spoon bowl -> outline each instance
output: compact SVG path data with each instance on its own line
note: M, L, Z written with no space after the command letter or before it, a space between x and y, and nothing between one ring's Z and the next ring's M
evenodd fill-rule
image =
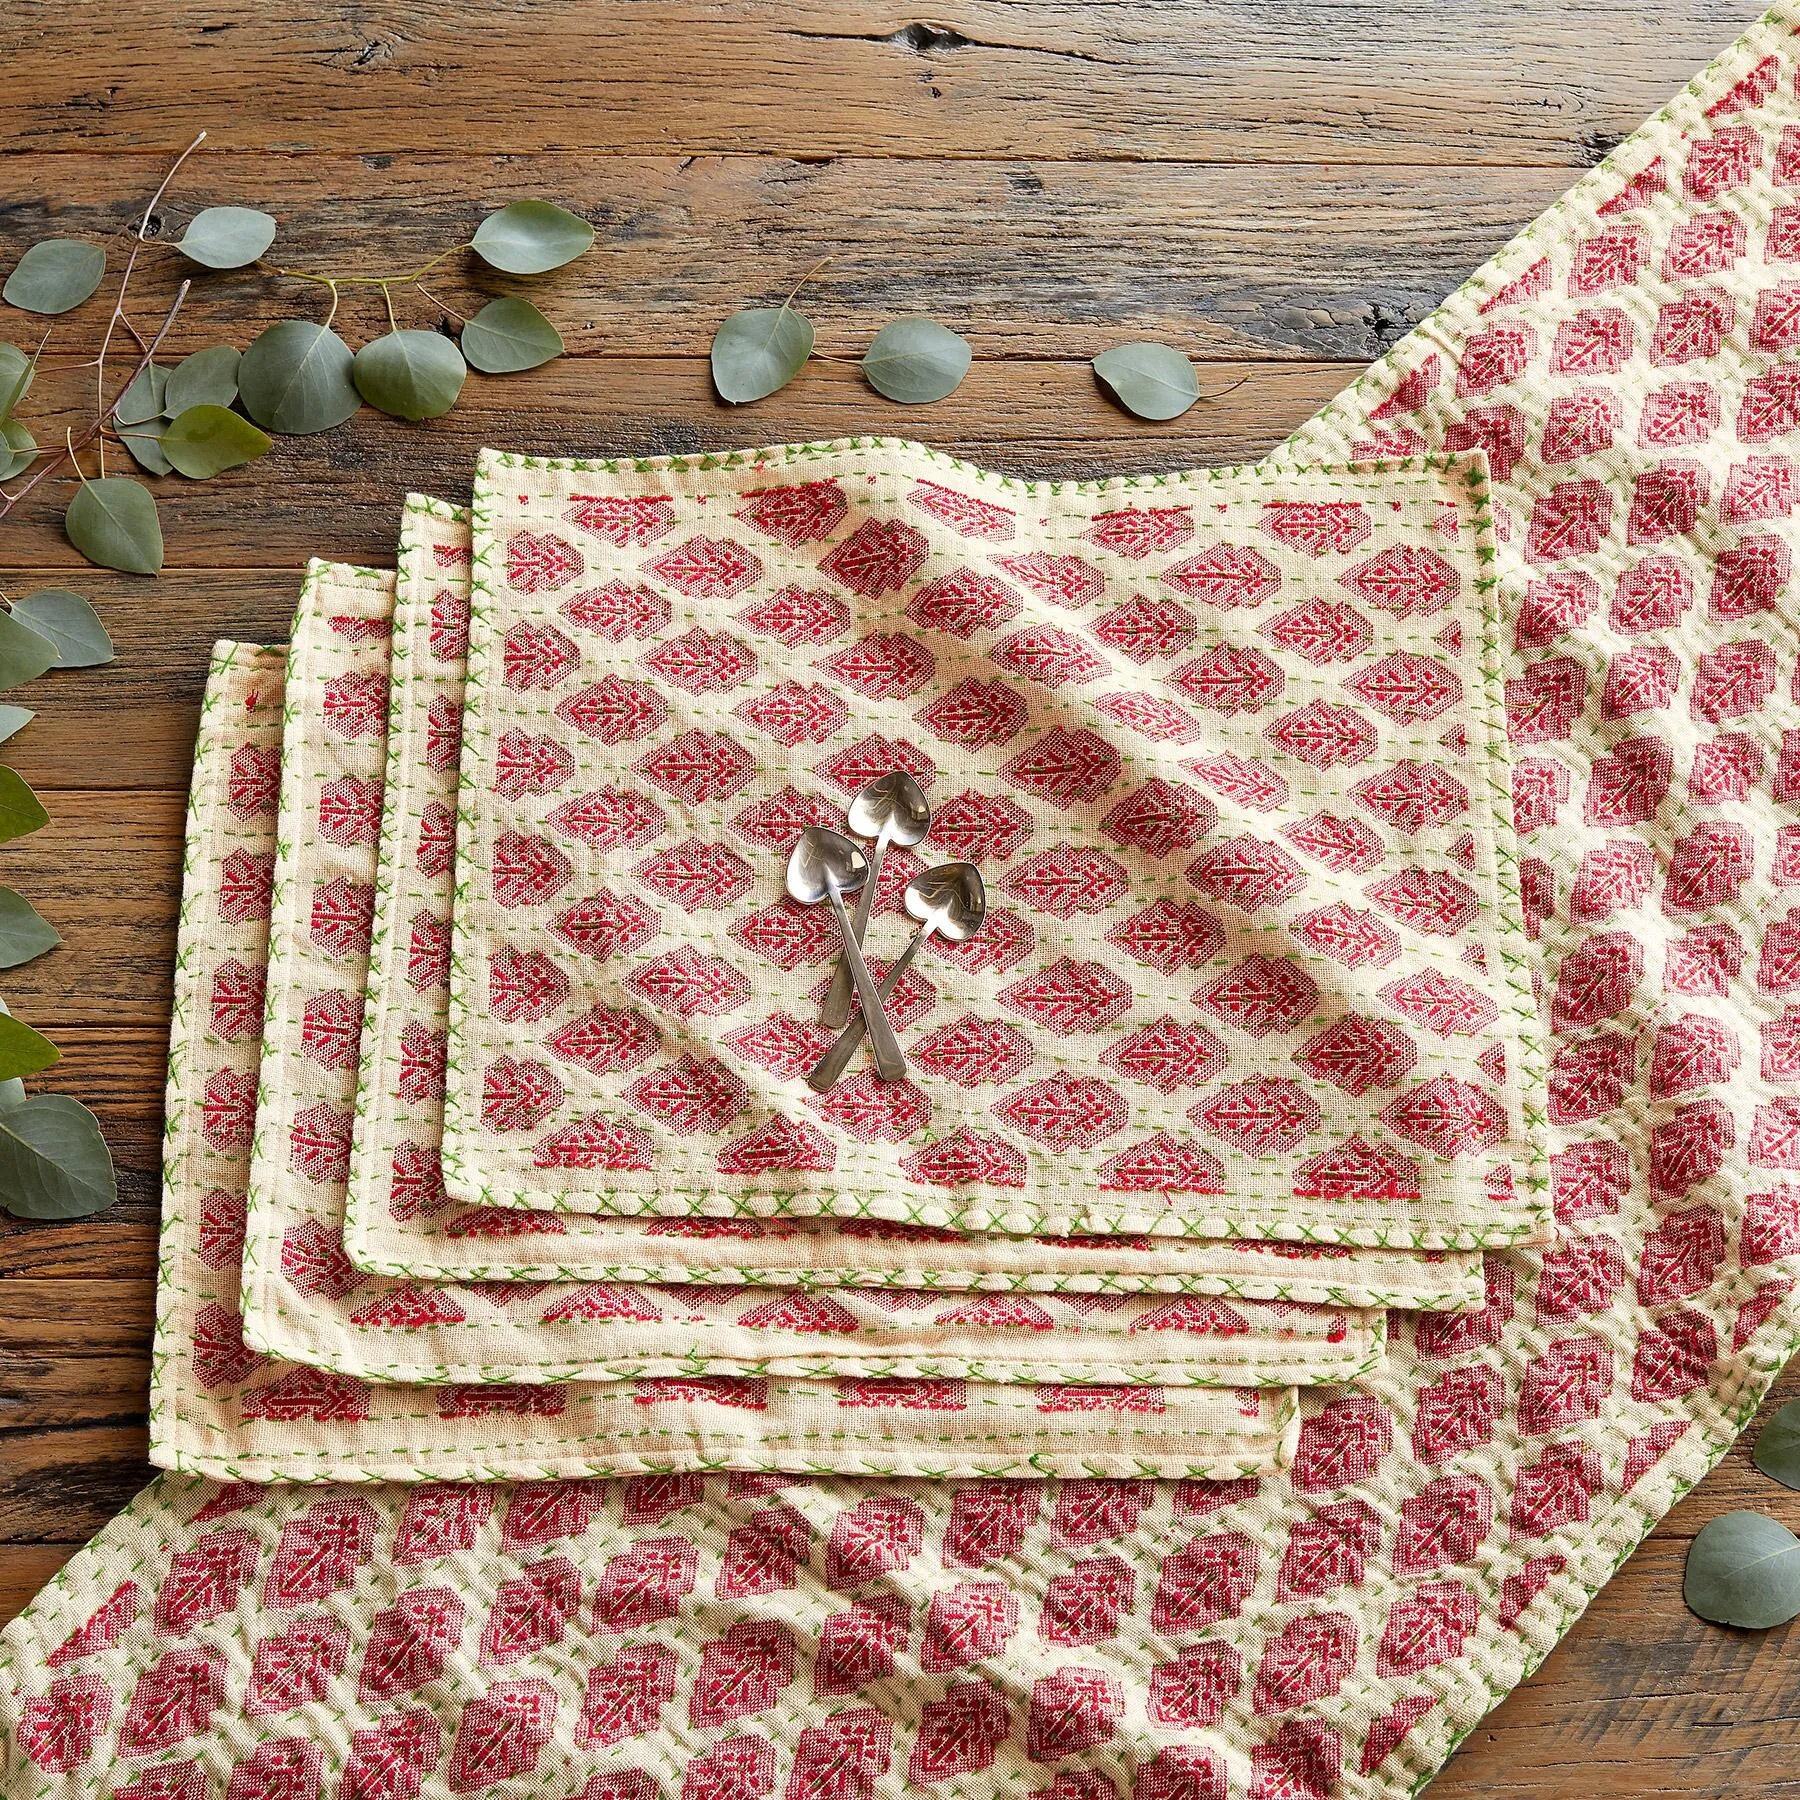
M903 900L908 916L949 942L962 943L974 937L984 923L987 909L984 881L975 865L964 861L955 861L931 867L913 878L903 892Z
M873 839L885 836L888 842L909 848L922 840L929 830L932 816L929 800L915 778L901 769L871 780L858 792L847 813L850 830L860 837Z
M813 905L828 899L833 888L839 896L855 893L862 888L869 874L868 860L861 848L845 835L825 827L807 827L793 846L786 871L786 892L798 904Z
M975 936L986 918L985 886L975 865L965 862L952 862L924 870L908 883L903 895L906 910L919 926L887 971L877 993L882 1006L892 996L923 945L934 936L959 944ZM829 1092L847 1067L865 1033L865 1019L850 1019L807 1077L810 1086L818 1093Z

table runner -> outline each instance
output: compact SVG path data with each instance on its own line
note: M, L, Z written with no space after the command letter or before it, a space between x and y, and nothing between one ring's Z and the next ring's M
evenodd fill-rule
M272 1360L246 1345L239 1307L239 1268L259 1064L283 729L284 652L223 643L216 652L197 743L174 997L156 1345L152 1361L151 1456L158 1464L239 1480L348 1481L569 1477L697 1467L905 1474L1239 1474L1276 1465L1291 1450L1298 1417L1291 1391L1065 1387L937 1381L679 1377L555 1386L391 1386ZM311 590L335 594L332 614L347 624L379 608L387 583L369 572L317 567ZM327 1252L316 1263L334 1288L354 1285L354 1272Z
M844 1213L1004 1231L1176 1232L1463 1248L1544 1236L1549 1208L1520 1101L1539 1073L1505 816L1504 750L1481 478L1451 461L1392 471L1215 471L1098 484L1013 482L915 445L869 440L646 462L540 462L488 451L479 465L444 1159L450 1192L486 1204L642 1212ZM800 824L835 820L863 782L902 762L937 795L931 847L983 860L997 909L972 945L925 951L915 972L921 1041L909 1082L885 1087L863 1070L821 1099L786 1077L816 963L827 974L829 920L782 898L781 865ZM527 968L563 997L529 1027L504 1003ZM1463 679L1444 660L1461 634L1483 678ZM732 1038L765 1044L760 1068L731 1057Z
M983 1793L1396 1800L1426 1783L1483 1713L1539 1662L1637 1541L1724 1452L1794 1345L1793 1232L1772 1178L1765 1198L1742 1204L1736 1249L1693 1294L1641 1304L1686 1284L1663 1228L1672 1204L1644 1205L1656 1149L1634 1127L1627 1154L1564 1156L1556 1184L1562 1221L1618 1243L1563 1259L1516 1251L1491 1256L1492 1303L1485 1313L1405 1338L1368 1396L1323 1406L1308 1425L1294 1473L1245 1490L1113 1489L1121 1535L1097 1547L1069 1541L1061 1499L983 1517L984 1488L936 1513L937 1488L904 1490L929 1512L919 1551L852 1592L829 1588L829 1542L850 1540L893 1487L803 1483L780 1496L812 1524L800 1595L781 1594L801 1641L790 1705L717 1724L701 1676L740 1663L760 1616L726 1566L730 1535L710 1513L638 1524L649 1542L685 1537L716 1573L630 1639L635 1672L668 1675L632 1717L607 1711L613 1639L582 1653L605 1722L583 1739L581 1773L596 1800L649 1800L654 1781L673 1794L686 1767L805 1797L833 1766L861 1796L882 1776L960 1774ZM411 1774L434 1796L489 1768L476 1746L499 1745L515 1773L567 1771L581 1713L557 1686L567 1660L548 1654L426 1693L436 1731L411 1693L366 1703L328 1663L319 1680L338 1720L316 1745L315 1713L247 1714L243 1687L251 1643L285 1618L246 1610L152 1630L131 1593L109 1613L103 1603L129 1580L147 1597L199 1533L194 1510L241 1508L254 1549L266 1556L315 1497L199 1487L168 1477L110 1529L5 1633L14 1741L49 1800L71 1800L117 1752L140 1682L161 1670L145 1701L176 1685L167 1657L233 1658L221 1701L181 1713L162 1761L199 1760L218 1777L275 1730L337 1773L352 1755ZM1646 266L1655 268L1693 218L1718 209L1764 228L1800 197L1778 155L1799 129L1791 5L1782 5L1445 306L1368 384L1328 413L1329 438L1394 429L1371 417L1438 351L1438 378L1485 325L1478 308L1518 282L1508 318L1548 342L1579 247L1636 192L1663 193L1646 218ZM1058 1632L1020 1632L973 1673L921 1666L934 1605L991 1545L1026 1617L1059 1578L1116 1553L1136 1575L1116 1634L1069 1649ZM381 1495L359 1584L338 1603L362 1643L395 1570L462 1586L461 1560L430 1562L431 1549L475 1542L467 1528L423 1540L434 1499L402 1534L402 1493ZM874 1645L870 1688L847 1694L827 1673L845 1640ZM1748 392L1741 341L1682 370ZM1550 383L1535 383L1510 399L1531 441L1549 421ZM642 1504L621 1485L587 1541L610 1551L615 1518ZM1421 1567L1424 1542L1464 1549L1479 1535L1480 1553L1442 1570ZM1612 1382L1579 1380L1582 1339L1601 1339ZM1201 1568L1230 1568L1250 1575L1211 1583L1200 1610L1181 1607ZM1714 209L1708 161L1753 171ZM1618 376L1657 382L1642 333ZM890 1663L881 1624L904 1616L910 1635ZM1510 494L1522 517L1536 509L1529 466ZM1687 151L1705 145L1691 195Z
M394 578L315 565L302 593L289 654L263 1049L243 1255L243 1327L250 1348L335 1372L395 1383L527 1382L658 1377L796 1376L1281 1387L1297 1381L1354 1379L1381 1356L1382 1315L1292 1304L1143 1295L1046 1295L1026 1300L847 1289L829 1295L713 1285L679 1288L617 1283L442 1287L345 1272L342 1233L385 769ZM400 1046L413 1085L426 1092L442 1081L438 1042Z
M1476 1253L1384 1251L1356 1246L1169 1238L1027 1239L876 1220L641 1219L458 1206L444 1194L438 1167L443 1107L435 1082L421 1080L419 1050L441 1042L446 1022L454 858L448 839L455 806L464 695L470 539L466 511L414 494L403 511L391 656L389 743L344 1245L356 1267L416 1282L526 1279L880 1286L958 1291L1193 1292L1364 1307L1406 1306L1458 1311L1482 1299L1480 1258ZM544 1003L528 984L512 1009L528 1022Z

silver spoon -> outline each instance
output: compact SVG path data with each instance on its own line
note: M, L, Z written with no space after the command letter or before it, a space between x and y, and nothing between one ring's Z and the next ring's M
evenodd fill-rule
M787 867L786 888L791 899L805 906L828 901L836 921L842 952L849 966L856 994L871 1036L878 1076L887 1081L903 1080L907 1068L858 943L842 897L866 886L871 872L867 857L851 839L831 829L809 826L795 844Z
M923 871L908 884L903 897L907 912L920 926L883 979L879 992L883 1004L891 996L922 946L933 934L959 944L977 935L986 917L985 887L978 869L968 862L951 862ZM862 1018L852 1019L808 1076L809 1085L817 1092L828 1092L842 1074L865 1034Z
M932 818L929 800L913 776L904 771L895 771L868 782L853 800L847 816L852 834L874 840L869 853L870 877L858 897L853 927L858 945L863 943L874 906L884 857L889 845L909 847L920 842L928 833ZM820 1023L833 1032L843 1027L851 1016L852 984L847 959L840 958L820 1014Z

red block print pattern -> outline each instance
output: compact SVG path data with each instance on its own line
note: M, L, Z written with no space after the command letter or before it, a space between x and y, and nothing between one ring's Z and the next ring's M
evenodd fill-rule
M539 544L524 580L478 584L471 641L470 852L480 865L463 938L479 971L451 1028L444 1161L449 1192L473 1204L607 1216L689 1213L729 1202L746 1220L854 1213L940 1230L1208 1236L1469 1249L1543 1234L1550 1214L1521 1102L1534 1063L1513 938L1523 922L1500 859L1498 649L1483 614L1482 511L1456 466L1391 476L1178 478L1040 495L916 451L767 452L732 470L492 464L478 498L476 537ZM807 1044L770 1036L769 1008L807 996L833 954L828 928L781 897L783 855L806 823L838 821L861 780L909 768L934 796L934 832L913 863L898 857L871 942L879 958L906 870L936 854L978 860L995 904L983 936L960 950L927 949L897 1004L915 1061L907 1103L875 1117L855 1081L824 1103L804 1091ZM573 778L549 793L521 786L480 696L505 682L505 643L550 621L540 547L564 530L575 487L625 507L655 488L678 548L567 539L589 578L668 594L668 606L630 639L593 634L560 683L519 694L551 737L556 712L656 673L658 717L625 742L581 733ZM1505 1048L1485 1066L1471 1033L1422 1030L1383 990L1394 982L1458 982L1485 995ZM499 1123L467 1075L522 1053L521 1024L564 1089L545 1113ZM650 1160L574 1171L560 1149L589 1117L628 1120L651 1144ZM597 1008L635 1020L651 1052L627 1070L580 1056L580 1021ZM1188 1065L1178 1108L1154 1033L1203 1027L1210 1054ZM699 1112L664 1105L671 1083L710 1063L734 1075ZM1580 690L1568 684L1515 701L1566 734ZM1607 496L1578 491L1545 538L1596 530ZM1272 1061L1294 1071L1292 1105L1245 1099ZM1619 818L1644 804L1658 772L1634 765L1620 776ZM836 596L814 632L792 629L792 595ZM545 968L542 1012L520 1017L515 971ZM627 845L614 819L653 818L656 837ZM1570 460L1596 428L1570 421ZM722 935L704 915L723 905L737 913ZM974 1045L1003 1045L977 1070Z
M214 1387L231 1377L239 1355L260 1351L364 1381L476 1384L496 1365L551 1381L692 1375L743 1379L781 1373L855 1381L1127 1382L1256 1386L1353 1377L1381 1355L1380 1322L1368 1313L1243 1301L1228 1325L1193 1315L1180 1336L1138 1336L1138 1326L1164 1313L1160 1298L1131 1294L1103 1313L1057 1295L1010 1305L896 1304L847 1288L842 1299L711 1281L690 1294L625 1284L442 1287L366 1273L350 1261L342 1233L353 1147L361 1004L318 981L335 969L291 923L323 886L381 887L370 842L303 833L316 799L357 782L382 802L382 746L342 749L291 728L286 739L270 971L275 1003L261 1068L266 1130L285 1120L288 1155L251 1157L243 1340L209 1313L201 1372ZM550 1139L560 1167L642 1168L652 1162L651 1129L682 1138L722 1133L744 1110L748 1084L730 1063L703 1053L656 1065L641 1014L594 1009L550 1044L559 1064L629 1064L627 1094L644 1124L580 1120ZM737 1141L745 1164L834 1156L824 1126L875 1144L914 1138L928 1104L918 1086L885 1087L859 1074L774 1131ZM303 719L310 687L354 673L380 679L390 654L388 632L345 634L318 613L316 584L302 601L293 652L292 715ZM382 1013L395 1118L417 1139L445 1085L445 1042L435 1018ZM743 978L730 964L682 945L635 967L627 990L688 1018L733 1007ZM537 1130L562 1102L566 1080L549 1061L502 1052L482 1072L482 1110L491 1130ZM743 886L748 865L730 849L687 840L637 866L640 891L694 907ZM653 934L647 903L602 895L558 913L557 933L599 962ZM1116 1101L1079 1084L1047 1093L1028 1123L1029 1132L1083 1141L1112 1128ZM435 802L393 817L431 880L447 878L432 845ZM557 997L542 965L506 967L516 1012L538 1012ZM356 1155L390 1196L400 1143L367 1131ZM1078 975L1045 997L1055 1007L1094 1004L1093 978ZM384 626L393 610L388 587L367 577L361 610ZM930 984L915 976L894 1005L904 1023L929 1004ZM492 1390L486 1407L531 1408L563 1398ZM479 1232L481 1215L463 1210L453 1229ZM384 995L410 1005L408 988L391 982ZM442 1403L475 1414L477 1401L462 1396ZM422 618L412 612L400 623L408 642ZM410 1165L405 1210L418 1212Z
M255 807L230 804L236 752L279 742L286 696L281 654L228 646L210 680L196 762L195 827L177 987L164 1252L172 1275L161 1291L152 1448L162 1461L311 1480L352 1471L411 1480L483 1469L515 1477L638 1471L650 1445L688 1459L706 1442L750 1468L817 1467L811 1449L828 1422L843 1472L921 1473L1025 1464L1052 1432L1073 1468L1155 1430L1148 1453L1171 1472L1231 1476L1277 1464L1294 1420L1290 1390L1143 1386L1093 1417L1045 1420L1066 1378L1150 1381L1161 1370L1185 1385L1197 1371L1279 1382L1286 1368L1355 1370L1380 1352L1368 1315L1250 1301L1148 1338L1133 1328L1167 1306L1155 1295L959 1306L953 1294L898 1305L712 1282L693 1290L649 1290L626 1283L442 1285L369 1275L350 1262L340 1231L346 1165L357 1137L344 1095L355 1064L340 1053L356 1022L337 1005L293 1009L289 993L304 956L275 970L285 1010L271 1037L288 1064L272 1103L292 1115L291 1158L268 1157L273 1182L246 1208L260 1047L241 1012L267 984L268 916L220 929L216 898L232 856L272 854L282 793ZM260 1598L286 1617L258 1648L254 1709L327 1681L341 1660L338 1636L307 1609L340 1603L370 1559L371 1518L363 1492L316 1499L283 1528ZM391 601L385 581L356 571L315 570L301 609L297 687L382 653ZM158 1603L163 1629L181 1629L243 1605L251 1572L244 1533L229 1519L183 1552ZM404 1596L374 1629L362 1679L371 1695L455 1647L463 1602L420 1591ZM449 1209L433 1147L402 1136L378 1158L384 1205L457 1231L533 1216ZM481 1651L485 1666L506 1667L552 1636L569 1580L554 1567L519 1577ZM544 1481L505 1509L508 1546L538 1546L578 1530L597 1502L589 1488ZM406 1548L465 1544L493 1490L422 1488L408 1521ZM435 1025L401 1008L396 1086L415 1130L434 1101L442 1070ZM282 1363L295 1321L373 1345L382 1370ZM596 1120L564 1134L564 1154L592 1165L642 1155L642 1133ZM456 1366L471 1327L512 1364L555 1378L535 1386L492 1385L482 1368ZM251 1341L239 1305L247 1216L273 1308ZM288 813L305 820L313 787L362 771L295 749ZM495 1095L509 1105L541 1105L547 1072L520 1057ZM945 1376L914 1372L907 1346L962 1343ZM627 1354L594 1383L569 1358L606 1340ZM609 1605L619 1617L650 1602L621 1563ZM804 1372L763 1376L785 1348ZM305 909L304 881L283 879L291 908ZM693 1357L695 1342L725 1343L726 1355ZM329 858L370 855L365 845L330 847ZM492 1729L512 1733L510 1709L495 1708ZM444 610L430 587L432 631ZM421 1385L403 1385L410 1354ZM98 1647L111 1612L89 1633Z
M1309 1404L1292 1475L1150 1483L948 1481L907 1488L920 1513L903 1562L830 1586L827 1550L893 1488L715 1478L675 1513L636 1514L625 1483L558 1545L595 1605L609 1564L639 1545L679 1535L695 1545L701 1576L677 1619L482 1672L466 1654L450 1687L366 1705L351 1688L382 1599L351 1589L355 1645L328 1698L343 1728L317 1747L322 1792L389 1770L398 1792L439 1779L455 1746L533 1736L495 1730L500 1712L532 1710L575 1744L621 1746L587 1788L588 1800L651 1800L638 1769L682 1767L694 1794L863 1795L883 1781L975 1778L1070 1800L1277 1800L1278 1795L1396 1800L1417 1790L1662 1513L1715 1461L1793 1344L1800 1188L1749 1160L1758 1109L1785 1097L1783 1025L1800 964L1768 861L1794 796L1775 763L1790 720L1786 669L1743 728L1770 746L1764 767L1712 822L1758 828L1702 842L1669 899L1692 751L1720 729L1687 710L1699 659L1743 631L1697 604L1683 619L1675 704L1646 724L1670 743L1676 783L1649 820L1597 827L1571 803L1533 830L1526 867L1546 1009L1565 961L1593 936L1632 934L1644 968L1620 1014L1559 1028L1564 1050L1599 1042L1568 1094L1580 1116L1557 1123L1553 1186L1564 1242L1490 1254L1487 1305L1399 1326L1387 1368L1355 1393ZM1522 554L1535 504L1580 468L1541 460L1551 401L1601 377L1552 367L1561 325L1637 286L1644 320L1694 280L1726 292L1735 317L1755 318L1768 220L1800 201L1794 18L1781 12L1634 139L1298 441L1301 453L1339 457L1401 429L1435 448L1504 407L1518 428L1498 496L1512 523L1503 602L1519 643L1514 680L1554 649L1521 628L1531 581L1601 575L1606 599L1636 552L1624 543L1645 406L1672 378L1643 330L1607 386L1621 418L1603 477L1615 496L1599 561L1528 566ZM149 1743L157 1760L119 1786L133 1800L188 1800L260 1755L244 1783L267 1782L269 1724L240 1728L255 1639L286 1634L292 1619L256 1611L281 1529L318 1495L168 1478L80 1559L29 1615L32 1646L78 1644L128 1581L155 1595L173 1557L234 1524L251 1540L247 1606L166 1635L142 1612L95 1628L106 1654L13 1663L9 1724L34 1780L75 1794ZM475 1646L497 1584L525 1571L506 1554L490 1489L465 1509L437 1490L376 1489L375 1566L404 1570L402 1586L444 1587L474 1545L488 1580L458 1643ZM966 1582L1013 1586L1012 1568L1031 1569L1019 1630L981 1662L894 1681L926 1634L932 1597ZM743 1663L765 1710L695 1727L706 1647L768 1617L772 1592L785 1618L817 1619L784 1686L781 1652ZM1710 591L1709 559L1740 530L1720 469L1751 462L1732 412L1746 382L1725 348L1678 371L1728 397L1713 422L1717 527L1674 547ZM1679 1029L1662 1065L1673 1096L1652 1098L1657 1034L1693 1014L1729 1028L1742 1057L1773 1056L1767 1095L1679 1087L1719 1051ZM1601 714L1603 676L1553 745L1579 801L1596 761L1643 731ZM1484 996L1452 975L1395 988L1422 1029L1468 1028ZM1114 1556L1136 1576L1120 1638L1058 1644L1063 1617L1104 1628L1095 1562ZM1652 1130L1708 1100L1731 1125L1695 1133L1711 1153L1666 1152L1653 1179ZM1679 235L1698 213L1738 217L1709 254ZM1622 222L1638 227L1644 251L1578 254ZM717 1405L757 1418L766 1388L717 1388ZM1567 644L1597 673L1619 646L1607 637ZM1099 1540L1061 1525L1093 1510L1114 1533ZM1089 1509L1094 1486L1129 1489L1127 1506ZM1557 630L1605 629L1602 599ZM1758 1154L1779 1150L1780 1110L1762 1120ZM1790 520L1766 514L1751 530L1790 536Z

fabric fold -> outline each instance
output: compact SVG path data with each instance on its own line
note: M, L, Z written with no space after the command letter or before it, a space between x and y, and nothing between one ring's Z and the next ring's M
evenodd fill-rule
M435 1057L447 1019L454 857L448 842L456 799L464 700L470 539L465 511L412 495L403 516L391 657L389 743L344 1242L351 1263L368 1272L414 1281L533 1280L881 1287L943 1292L1192 1293L1365 1308L1403 1306L1459 1311L1482 1297L1479 1257L1469 1252L1380 1251L1349 1245L1157 1237L1019 1238L876 1220L650 1219L461 1206L450 1200L441 1181L442 1097L435 1081L422 1079L420 1051ZM554 999L553 986L522 982L508 1008L526 1026Z

